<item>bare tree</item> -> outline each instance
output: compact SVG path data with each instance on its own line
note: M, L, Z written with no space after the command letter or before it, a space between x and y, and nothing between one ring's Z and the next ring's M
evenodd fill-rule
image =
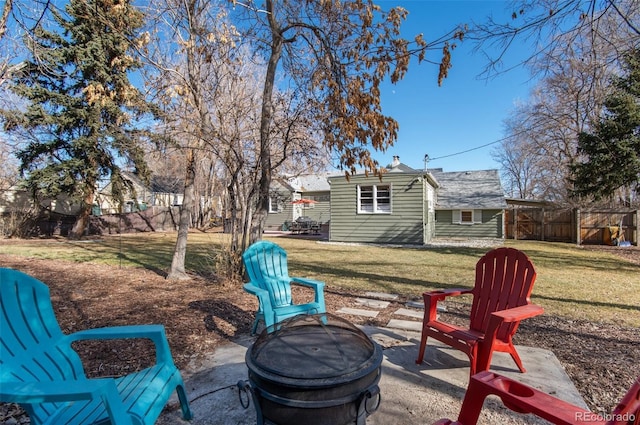
M244 7L245 15L253 25L247 24L248 34L264 52L267 65L263 84L259 147L260 177L257 189L257 201L250 231L250 242L260 239L268 211L273 158L271 140L274 115L274 89L280 70L288 83L295 87L301 101L313 104L315 113L313 119L320 124L325 146L337 156L338 164L347 174L354 173L359 166L379 173L378 163L371 157L370 150L385 150L396 141L398 125L394 119L382 113L380 101L380 84L388 78L394 83L405 77L412 55L421 60L425 58L427 50L436 46L443 50L443 60L439 78L444 78L448 70L450 57L448 40L460 35L454 32L430 45L419 34L411 41L400 38L400 26L408 11L401 8L393 8L386 12L371 1L278 1L266 0L262 9L251 2L233 2Z
M215 7L204 2L194 1L185 2L168 0L153 2L149 5L151 48L144 54L153 67L148 69L152 73L148 80L156 96L156 100L165 109L167 139L173 146L182 150L183 161L184 197L180 212L178 232L172 263L167 278L172 279L186 279L185 261L188 233L191 222L192 208L196 199L195 187L197 166L199 155L209 135L210 112L207 107L206 96L206 84L212 71L206 59L217 47L210 40L219 34L214 26L217 22Z
M516 66L522 65L529 66L537 72L544 72L548 69L543 64L552 65L566 56L566 48L580 48L576 57L591 62L594 58L597 62L609 64L619 63L624 54L633 46L637 46L640 33L640 6L636 0L512 0L507 6L511 12L511 21L497 21L490 16L485 22L475 22L468 26L464 38L476 44L476 50L488 59L484 73L485 77L494 77ZM521 64L504 62L508 52L516 45L522 46L528 44L531 53L526 56Z
M498 24L493 22L475 27L467 36L483 42L480 46L499 46L499 54L490 61L485 75L495 75L500 72L502 55L516 37L530 37L536 48L526 61L533 74L541 77L527 105L520 105L506 123L506 137L501 150L494 152L494 156L503 166L513 158L527 158L527 175L537 177L529 181L530 188L523 193L567 204L575 202L571 196L570 166L578 159L577 149L578 135L589 128L601 114L603 101L608 91L607 82L611 73L616 72L623 51L630 49L638 39L637 29L633 23L639 12L638 2L590 2L572 1L514 2L513 24ZM505 167L502 174L509 183L519 181L522 171L518 174L511 168Z
M492 150L491 155L501 166L502 184L508 196L523 199L531 199L542 198L544 189L540 184L538 161L540 157L530 144L527 135L527 127L526 122L520 119L526 114L526 105L521 105L511 117L505 121L505 130L508 136L503 139L498 147Z
M13 154L10 144L5 140L0 137L0 164L3 164L0 168L0 190L5 190L16 184L19 176L18 163Z
M239 252L246 246L247 229L250 225L252 207L255 203L257 171L259 167L258 145L261 96L259 88L264 74L261 59L254 56L248 44L242 45L235 28L227 18L223 4L204 1L181 2L172 0L166 0L153 4L159 18L154 23L155 50L147 53L154 75L148 78L158 101L165 108L167 134L182 157L181 164L184 169L185 195L181 209L178 235L169 278L187 278L184 267L188 229L196 221L203 194L225 186L226 221L231 240L225 267L237 273ZM305 129L308 122L301 119L310 106L297 101L293 94L276 90L276 124L272 129L271 141L275 154L272 166L277 168L294 159L301 164L311 164L316 157L319 143ZM167 39L176 40L175 44L167 43Z
M271 178L276 170L289 168L294 161L310 164L332 152L337 154L339 165L351 174L360 165L376 173L377 166L368 149L387 149L397 136L397 122L381 113L379 86L387 77L395 83L404 76L412 56L422 60L427 50L439 45L445 59L440 74L443 79L448 69L450 35L429 46L419 35L412 42L399 38L399 27L407 12L399 7L385 13L370 1L326 2L306 1L266 2L266 11L257 9L250 3L238 8L251 19L239 25L245 32L239 39L232 33L238 29L222 17L223 10L218 3L194 1L184 3L171 0L163 3L163 8L155 7L169 32L158 38L158 46L167 46L175 61L173 66L159 60L154 61L160 76L155 82L156 92L165 94L165 102L175 119L169 126L171 136L186 152L185 202L181 211L180 229L170 276L182 277L189 210L188 184L193 184L200 152L212 152L224 167L232 238L230 252L237 257L247 244L261 237L268 207ZM261 75L260 92L247 86L251 76ZM262 70L247 72L246 61L241 58L251 58ZM263 59L253 57L251 53L255 47L266 53ZM319 140L323 140L324 148L319 148Z
M57 7L49 0L5 0L0 13L0 52L2 52L0 60L0 87L23 69L26 65L21 57L26 55L25 51L24 40L32 38L35 29L46 21L50 20L49 12Z
M234 274L240 273L239 254L246 249L257 198L262 165L260 161L260 139L259 126L262 100L260 87L264 74L259 58L250 59L250 51L246 49L244 64L225 74L226 78L220 80L223 88L211 103L214 112L216 131L216 143L206 146L219 158L226 184L226 231L231 235L227 255L228 263L223 265ZM321 140L313 130L316 126L311 119L313 105L308 102L301 102L294 92L275 90L273 124L270 129L271 167L273 173L294 173L326 165L327 152L322 146Z

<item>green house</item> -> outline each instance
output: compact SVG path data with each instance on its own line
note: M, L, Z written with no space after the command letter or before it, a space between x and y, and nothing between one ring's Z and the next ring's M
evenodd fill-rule
M402 244L427 244L434 238L502 238L504 234L503 227L503 216L506 205L497 170L457 172L444 172L440 169L426 171L413 169L399 162L398 157L394 157L394 161L381 179L372 175L358 174L347 179L343 176L329 177L331 197L329 240L339 242L356 242Z

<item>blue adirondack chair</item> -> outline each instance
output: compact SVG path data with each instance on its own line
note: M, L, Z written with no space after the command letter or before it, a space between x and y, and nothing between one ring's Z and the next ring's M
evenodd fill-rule
M55 316L47 286L33 277L12 269L0 268L0 401L20 404L29 415L32 424L80 424L109 423L114 425L127 424L154 424L172 394L176 389L184 419L191 419L192 415L186 395L182 378L173 361L163 325L122 326L86 330L67 335L62 332ZM156 365L124 377L90 379L86 377L80 358L70 345L75 341L94 339L115 339L120 338L148 338L154 342L156 349Z
M289 276L288 271L286 251L275 243L268 241L258 241L250 246L243 254L243 260L250 282L243 285L246 291L258 297L259 307L252 329L252 335L256 332L259 322L263 321L268 332L274 330L274 325L285 319L301 314L321 314L326 312L324 297L324 282L310 279ZM298 284L312 288L315 293L313 302L302 304L294 304L292 299L291 284Z

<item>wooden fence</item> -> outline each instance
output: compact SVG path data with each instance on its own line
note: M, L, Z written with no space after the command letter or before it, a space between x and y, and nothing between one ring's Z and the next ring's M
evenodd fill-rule
M638 225L640 217L640 210L591 210L569 209L556 209L536 207L507 208L505 221L506 227L506 237L510 239L533 240L574 243L579 244L610 244L611 237L610 232L621 226L621 232L624 239L634 245L638 246Z
M179 207L170 207L154 206L142 211L117 214L107 214L91 217L89 234L110 234L163 231L174 231L178 229Z

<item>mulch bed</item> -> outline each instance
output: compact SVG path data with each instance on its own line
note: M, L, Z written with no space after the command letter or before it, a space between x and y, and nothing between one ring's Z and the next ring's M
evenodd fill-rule
M122 269L107 265L35 259L0 254L0 266L19 269L49 284L53 304L62 330L67 333L89 328L132 324L161 323L165 326L175 362L182 369L190 368L218 346L250 332L257 306L256 298L243 291L240 285L195 276L189 281L169 281L155 272L143 269ZM556 355L591 409L598 413L609 413L640 373L640 334L637 329L624 328L609 324L572 320L544 315L522 322L516 337L516 344L549 349ZM147 341L104 342L80 343L75 347L79 353L89 376L111 376L124 374L153 362L153 349ZM344 306L356 306L355 299L362 294L335 290L328 281L325 296L328 311L333 312ZM401 298L379 314L375 319L348 317L353 323L384 326L396 309L403 307L407 299ZM15 405L3 404L0 408L0 423L28 423L28 419ZM449 303L443 319L464 322L465 306ZM630 257L640 265L640 251L634 249ZM297 291L293 295L303 300L308 294Z

